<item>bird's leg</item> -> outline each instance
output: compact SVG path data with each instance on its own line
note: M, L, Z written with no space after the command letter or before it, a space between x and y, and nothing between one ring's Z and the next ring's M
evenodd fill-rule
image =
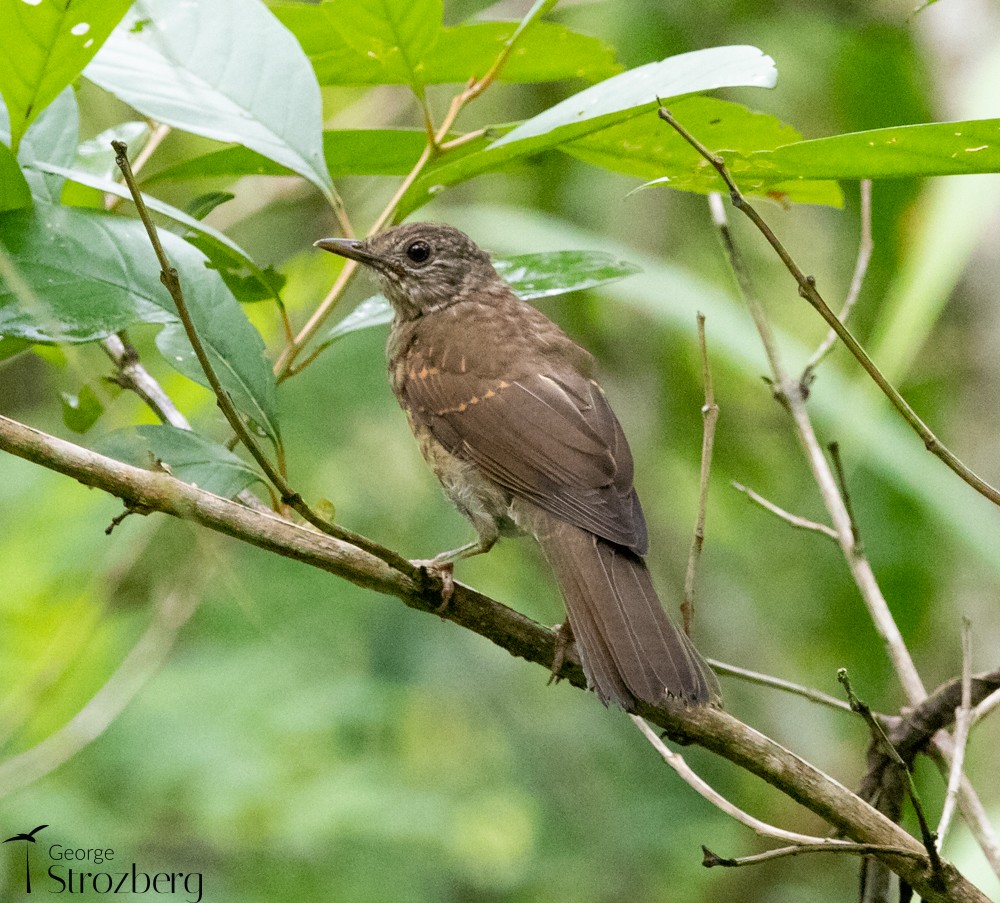
M560 673L564 664L566 650L575 641L571 625L568 620L563 623L555 626L555 647L552 664L550 670L550 677L546 685L557 683L562 679Z
M499 537L499 531L485 535L481 534L478 539L455 549L440 553L428 560L412 560L412 564L429 572L433 572L440 578L442 585L441 593L442 601L435 612L442 615L447 609L454 592L454 567L456 562L490 551Z

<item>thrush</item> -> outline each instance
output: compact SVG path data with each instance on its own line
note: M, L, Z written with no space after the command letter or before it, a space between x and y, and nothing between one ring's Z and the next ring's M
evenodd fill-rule
M438 565L488 551L502 535L531 534L538 541L558 583L586 677L601 700L634 711L639 700L659 706L670 696L692 705L719 702L716 678L686 635L677 629L663 610L644 560L648 547L647 524L633 484L633 459L622 428L594 375L593 357L539 311L516 296L494 268L488 255L460 230L442 224L410 222L359 240L333 238L316 241L316 246L361 263L373 271L394 312L387 348L390 383L422 452L450 500L472 522L478 540L434 559Z

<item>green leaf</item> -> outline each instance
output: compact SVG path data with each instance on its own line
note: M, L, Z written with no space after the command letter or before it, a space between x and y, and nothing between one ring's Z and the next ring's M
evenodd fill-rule
M669 188L702 193L726 189L716 171L678 133L654 114L647 114L559 146L559 150L588 163L628 175L653 181L646 184L660 183ZM722 155L743 193L779 193L778 183L751 177L743 167L747 155L760 150L768 150L800 140L801 136L795 129L772 116L753 112L741 105L709 97L695 96L671 102L671 112L683 126L711 150ZM824 181L792 183L783 194L791 201L841 206L843 197L836 183Z
M71 160L62 165L70 166L79 171L103 178L110 179L120 172L115 162L116 154L110 143L115 140L125 143L131 156L135 156L143 149L150 134L149 124L143 121L125 121L103 131L93 138L81 143L77 149L75 160Z
M597 251L572 251L563 251L528 254L496 259L494 265L498 272L508 283L516 294L524 300L529 300L552 297L567 293L601 286L635 274L641 271L639 267L609 254Z
M354 175L404 175L412 169L427 143L427 132L422 129L383 129L379 130L335 130L323 132L324 152L330 174L334 179ZM287 175L290 170L246 148L231 147L180 162L153 173L145 178L146 185L161 181L208 177L235 178L250 175Z
M401 216L419 207L444 187L505 166L518 159L535 154L654 110L658 98L665 99L726 86L773 86L776 76L773 60L754 47L735 46L714 48L682 54L623 73L576 94L508 132L484 150L443 166L418 180L403 200L400 209Z
M282 4L273 7L274 14L295 34L312 63L320 83L326 85L411 84L411 74L391 53L387 57L370 54L374 47L357 41L349 41L343 33L344 3L328 0L318 5ZM528 30L518 36L516 48L499 74L500 82L527 83L575 78L597 81L621 71L611 48L596 38L580 34L558 24L535 21ZM439 29L436 41L425 49L419 67L419 79L423 85L467 82L470 78L483 76L493 64L504 47L521 28L521 22L496 21L471 23Z
M601 286L640 272L640 268L609 254L597 251L560 251L497 258L493 260L494 267L518 296L525 300L547 298L575 291ZM323 336L323 346L327 345L353 332L389 323L393 318L393 311L384 296L379 294L365 300Z
M23 352L31 347L31 343L23 339L12 337L0 336L0 362L7 360Z
M102 45L129 8L132 0L76 0L72 3L53 0L0 0L0 89L10 115L12 138L12 148L16 150L28 126L79 74Z
M39 204L33 211L15 211L0 216L0 241L12 263L16 278L0 283L0 334L40 342L83 342L97 340L138 322L176 324L177 314L172 300L159 281L159 269L141 222L83 209ZM161 230L160 239L173 267L177 268L195 324L222 381L238 408L275 441L278 431L274 400L275 380L264 355L264 343L220 278L200 252L174 234ZM193 371L190 361L194 351L169 328L158 335L158 344L172 366L204 385L204 375Z
M65 424L70 430L81 434L85 433L96 423L103 411L104 407L91 387L85 384L81 388L78 394L74 394L65 392L61 393L63 420Z
M321 101L313 71L294 37L271 14L259 0L214 0L210 3L179 3L174 0L140 0L84 72L86 77L151 118L208 138L242 144L285 166L314 183L330 199L335 194L323 159ZM140 20L147 23L140 29L135 28Z
M264 297L278 297L274 289L274 280L258 267L247 252L222 232L177 208L154 197L140 193L148 208L187 228L202 238L200 249L215 262L217 257L220 268L229 270L243 268L258 282ZM48 173L54 173L78 183L131 201L131 193L126 186L113 180L78 170L40 163L38 168Z
M799 142L752 155L748 162L773 179L831 179L900 178L1000 172L1000 119L981 119L957 122L911 125L867 131Z
M76 155L79 138L79 112L73 88L68 87L43 111L27 130L18 149L18 159L24 169L24 174L35 199L49 203L60 203L64 179L60 176L40 172L38 164L44 162L56 164L71 165Z
M200 222L219 206L234 199L235 195L231 192L219 191L213 191L196 196L187 205L186 213Z
M105 436L97 443L95 450L135 466L149 468L163 463L176 478L225 498L233 498L260 478L254 469L225 447L191 431L179 429L166 424L157 424L116 431Z
M14 155L5 144L0 144L0 212L31 206L32 196L28 184Z
M383 295L379 294L370 297L361 302L355 309L331 328L323 337L323 344L327 345L353 332L390 323L394 316L393 311L387 299Z

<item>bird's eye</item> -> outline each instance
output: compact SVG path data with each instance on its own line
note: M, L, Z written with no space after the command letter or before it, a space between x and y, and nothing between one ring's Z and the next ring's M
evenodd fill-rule
M406 253L409 259L415 263L422 263L427 261L431 253L431 249L428 243L422 240L416 240L406 247Z

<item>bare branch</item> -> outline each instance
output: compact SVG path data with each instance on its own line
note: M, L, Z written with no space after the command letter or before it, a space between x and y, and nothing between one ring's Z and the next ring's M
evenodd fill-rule
M946 793L937 831L937 847L941 850L952 819L961 785L972 714L971 667L971 644L970 623L967 618L963 618L961 635L962 640L961 703L955 714L954 751L947 783Z
M797 695L827 707L847 712L852 712L850 705L844 701L818 690L800 685L784 679L736 666L713 659L708 659L709 664L717 673L739 678L747 682L780 690Z
M791 513L771 502L753 490L735 481L731 485L738 491L744 493L748 499L796 528L820 533L836 542L839 540L837 532L827 525L812 521Z

